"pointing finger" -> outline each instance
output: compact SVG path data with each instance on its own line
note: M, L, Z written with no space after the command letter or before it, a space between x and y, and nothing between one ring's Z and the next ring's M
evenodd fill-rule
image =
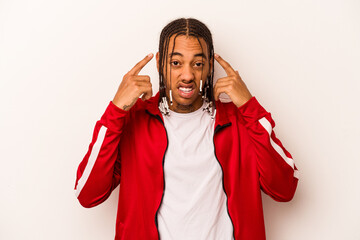
M135 75L137 76L133 76L133 78L135 81L139 81L150 82L150 76L146 75Z
M151 52L150 54L149 54L143 59L134 66L128 73L130 75L137 75L146 64L152 59L153 55Z
M234 75L236 74L234 70L228 62L227 62L221 57L217 54L215 54L215 58L217 62L221 65L227 74L229 76Z

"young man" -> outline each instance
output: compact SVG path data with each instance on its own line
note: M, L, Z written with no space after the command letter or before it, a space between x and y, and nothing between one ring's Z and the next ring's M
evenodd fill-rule
M214 53L211 33L204 24L195 19L177 19L166 26L161 33L159 48L156 58L160 81L160 88L158 93L152 98L152 88L149 76L139 75L140 70L153 58L151 53L133 67L124 77L113 100L109 104L101 119L96 124L92 141L86 154L78 169L75 190L79 201L85 207L93 207L105 201L113 190L120 184L120 190L115 239L130 240L134 239L229 240L265 240L265 234L260 189L278 201L288 201L292 199L298 182L297 171L291 156L276 137L272 129L276 125L269 114L250 93L238 73L223 59ZM225 69L227 76L219 79L213 87L214 59ZM226 93L231 99L232 103L222 103L219 99L220 93Z

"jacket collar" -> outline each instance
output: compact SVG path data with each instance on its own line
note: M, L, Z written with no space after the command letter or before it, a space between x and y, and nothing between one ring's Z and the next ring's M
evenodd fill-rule
M157 94L145 102L145 108L149 114L150 113L152 115L157 115L161 117L162 119L162 115L158 107L159 99L160 95L158 91Z
M226 108L224 103L223 103L219 100L217 101L215 101L216 110L216 114L215 119L216 125L220 125L222 126L227 124L230 123L228 112Z

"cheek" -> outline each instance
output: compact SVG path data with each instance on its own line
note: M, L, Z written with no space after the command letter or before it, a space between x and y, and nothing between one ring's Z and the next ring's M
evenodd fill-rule
M208 75L209 75L209 69L208 67L204 67L203 69L198 71L197 74L197 79L206 80Z
M171 72L169 68L166 76L166 84L168 88L170 85L170 81L172 86L176 86L176 80L178 79L179 73L176 69L172 69Z

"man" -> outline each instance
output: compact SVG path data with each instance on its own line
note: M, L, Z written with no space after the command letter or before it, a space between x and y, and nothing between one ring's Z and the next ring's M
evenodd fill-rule
M78 169L75 190L79 201L85 207L93 207L105 201L113 190L120 184L120 189L115 239L168 239L225 240L229 239L256 240L265 239L265 233L260 189L278 201L288 201L292 199L298 182L297 171L291 156L284 148L272 130L275 125L270 115L250 93L238 73L221 57L214 53L211 34L208 28L198 20L181 18L169 23L162 31L160 38L159 51L156 55L157 66L160 82L159 92L153 97L149 75L139 75L140 70L153 58L151 53L133 67L124 77L113 100L109 104L100 121L96 123L93 138L88 151ZM213 88L214 58L224 69L228 76L218 79ZM219 99L220 93L226 93L231 99L232 103L222 103Z

